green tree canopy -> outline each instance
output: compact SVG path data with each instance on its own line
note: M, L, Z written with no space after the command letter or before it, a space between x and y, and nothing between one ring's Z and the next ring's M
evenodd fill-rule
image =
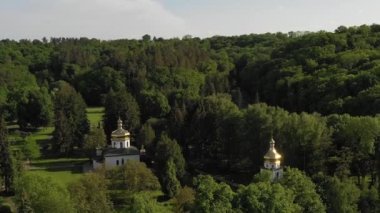
M71 202L69 194L67 190L54 182L52 179L33 174L24 174L20 179L18 185L18 191L17 193L19 196L25 193L25 197L27 198L30 203L31 208L36 212L47 213L53 212L62 213L70 213L75 211Z
M283 187L292 191L294 196L294 203L300 206L303 212L315 213L319 212L322 213L326 211L326 209L319 195L316 190L316 186L309 177L307 177L304 173L297 169L291 168L287 168L282 178L280 179L280 183Z
M298 204L294 202L295 197L292 191L284 187L277 183L273 184L269 182L260 182L258 183L254 183L247 186L242 186L238 189L236 198L234 202L237 208L244 212L274 213L281 212L302 212L301 208Z
M112 204L109 197L106 184L107 182L103 174L99 173L87 173L80 179L75 182L71 183L68 188L69 189L71 201L76 212L101 213L108 213L113 212Z
M54 101L55 121L55 129L53 133L53 137L54 145L55 149L67 153L72 150L74 146L83 147L84 140L84 136L89 130L89 124L86 113L86 105L82 98L80 94L75 91L75 89L65 82L59 82L58 86L58 90L55 95Z
M158 167L161 171L165 171L164 169L167 163L171 158L175 165L175 169L177 177L181 178L185 173L185 160L182 154L181 148L177 142L178 141L170 139L168 135L166 133L162 133L160 138L157 144L156 152L156 156L155 157Z
M97 148L102 148L106 146L106 136L102 127L95 127L90 131L88 135L85 136L84 149L90 152L91 151L95 150Z
M155 150L155 144L153 143L156 137L156 135L155 131L150 124L151 123L145 122L147 123L143 124L138 135L138 138L137 138L140 145L144 145L148 152L150 154L154 153L153 150Z
M4 183L3 184L5 188L5 193L9 194L13 192L14 188L14 174L15 172L13 166L12 154L10 149L10 145L8 139L7 140L8 133L6 123L1 113L0 115L0 172L1 176L0 181L1 179Z
M140 99L141 113L143 120L146 120L152 117L158 118L166 116L170 111L170 106L167 99L164 94L158 91L151 91L143 90L140 95Z
M112 89L107 95L105 104L104 125L104 129L108 138L112 131L116 129L117 125L117 121L119 117L123 122L124 128L132 132L134 132L140 125L140 111L139 106L133 96L125 90L121 90L117 92L113 92Z
M349 213L358 211L358 203L360 195L360 191L356 185L352 181L348 179L341 180L335 176L333 177L324 176L319 178L319 185L321 188L321 193L327 208L327 212L337 213L340 212L347 212Z
M38 158L41 156L40 147L37 143L36 140L30 137L27 137L23 143L22 147L22 151L24 155L24 157L28 160L33 160Z
M176 175L176 166L172 158L170 158L166 163L165 167L165 171L163 175L163 187L162 187L164 192L171 198L177 195L181 187L181 185Z
M194 179L195 190L196 192L194 206L194 212L203 212L207 213L212 212L232 212L232 203L231 203L235 193L231 189L226 183L218 183L210 176L206 175L200 175Z
M25 129L29 125L32 127L46 126L51 123L53 115L53 106L50 94L46 88L43 87L39 90L34 90L30 91L25 100L22 99L18 105L17 108L18 123L21 129Z
M160 189L160 184L157 177L153 173L150 169L146 167L145 163L133 161L129 160L130 161L126 161L126 164L122 166L110 171L108 175L108 179L112 182L111 188L120 189L124 189L133 192L143 191L156 190Z
M146 213L163 213L166 211L163 207L158 204L156 200L152 199L147 195L149 194L142 192L144 193L137 193L133 195L130 207L124 211L122 212L127 212Z
M175 208L176 212L185 212L191 210L192 206L193 208L195 197L195 190L187 186L186 186L182 188L181 188L178 193L175 197Z

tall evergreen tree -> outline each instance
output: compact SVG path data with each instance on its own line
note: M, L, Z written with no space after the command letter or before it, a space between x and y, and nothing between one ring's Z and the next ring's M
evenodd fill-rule
M104 126L105 132L108 138L112 131L116 129L117 125L117 121L119 117L123 122L124 128L130 131L134 132L140 125L140 110L138 105L134 97L128 92L124 90L119 91L114 93L111 89L107 95L105 103Z
M5 193L9 194L13 192L13 183L14 173L12 163L11 155L9 147L9 143L7 140L7 127L5 122L2 116L0 114L0 173L2 177L1 179L4 181Z
M177 178L176 175L176 168L172 158L168 160L165 167L165 171L163 179L163 184L164 184L163 188L165 193L171 198L177 195L181 187L180 183Z
M101 148L105 147L106 143L106 137L104 131L102 127L94 127L90 132L85 138L84 149L90 152L96 149L97 148Z
M162 134L158 143L157 142L156 155L156 160L158 168L161 171L165 171L165 167L167 163L171 158L175 165L175 170L178 178L182 178L185 172L185 160L182 154L181 148L178 143L174 140L170 139L168 135L166 133L162 133Z
M153 143L156 137L155 131L149 123L145 123L140 129L138 136L138 141L139 145L144 145L146 150L150 154L154 153L154 148L155 148Z
M59 82L58 92L55 95L55 101L54 105L55 109L55 129L53 134L54 138L53 141L55 142L54 146L56 150L67 153L72 150L74 146L82 147L84 140L84 136L89 130L89 124L86 113L86 105L82 98L80 94L76 92L74 88L67 83L63 82Z

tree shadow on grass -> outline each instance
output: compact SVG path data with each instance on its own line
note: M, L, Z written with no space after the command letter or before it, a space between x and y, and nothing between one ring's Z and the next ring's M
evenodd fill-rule
M79 167L59 167L43 168L35 168L32 170L30 171L34 171L36 172L40 171L53 172L70 172L72 174L79 174L83 173L82 168L82 167L77 166Z
M166 195L161 195L157 197L157 201L160 202L165 202L171 199L170 198L170 197Z
M73 174L78 174L83 173L82 169L83 168L80 166L75 167L66 167L59 168L57 167L44 169L47 171L52 172L71 172Z

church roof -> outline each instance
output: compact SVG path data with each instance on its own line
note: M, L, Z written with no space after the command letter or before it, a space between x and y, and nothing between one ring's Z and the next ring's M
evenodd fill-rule
M122 125L122 121L119 117L118 122L118 128L114 131L112 132L111 137L123 137L128 136L130 135L129 131L128 131L124 129L123 129Z
M129 155L138 155L140 154L139 150L135 147L133 146L131 146L127 148L109 148L105 149L103 153L104 157L120 156Z
M280 160L282 156L278 153L277 152L275 148L275 142L272 137L270 143L270 147L268 151L264 156L264 159L267 160Z

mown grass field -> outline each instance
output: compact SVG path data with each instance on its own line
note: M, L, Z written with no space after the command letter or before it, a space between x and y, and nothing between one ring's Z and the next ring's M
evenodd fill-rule
M36 174L45 177L49 177L55 182L59 184L64 187L65 187L72 182L78 179L83 175L82 168L83 163L87 162L89 160L86 158L56 158L54 159L42 159L31 162L30 168L28 171L28 173Z
M79 178L83 175L81 167L85 162L88 162L88 158L51 158L47 159L41 158L43 159L34 160L31 165L31 169L28 172L37 174L46 177L51 177L53 181L63 185L66 185L75 180ZM51 143L52 133L54 129L53 127L46 127L37 131L30 135L42 148L47 146ZM90 107L85 110L91 126L97 126L102 119L103 115L104 107Z
M61 157L54 158L54 156L48 155L49 157L42 155L40 159L33 160L29 166L29 170L26 172L30 173L37 174L44 177L49 177L55 182L63 186L66 186L70 183L80 178L83 174L81 166L89 160L88 158L59 158ZM33 132L26 134L29 138L36 141L40 146L42 150L48 150L42 152L50 152L52 136L53 130L54 132L54 127L43 127ZM89 121L91 127L96 126L102 121L104 107L90 107L86 109L86 110ZM13 149L19 149L23 140L20 134L17 130L17 125L12 125L12 130L9 136Z
M43 177L47 177L51 178L52 181L62 186L62 187L66 187L71 183L77 180L84 175L83 174L81 171L75 172L70 170L66 168L61 171L53 171L48 169L38 170L29 170L28 173L33 174L35 174Z
M89 119L90 125L91 127L99 125L103 118L104 111L104 107L90 107L86 109L87 115L88 121Z

